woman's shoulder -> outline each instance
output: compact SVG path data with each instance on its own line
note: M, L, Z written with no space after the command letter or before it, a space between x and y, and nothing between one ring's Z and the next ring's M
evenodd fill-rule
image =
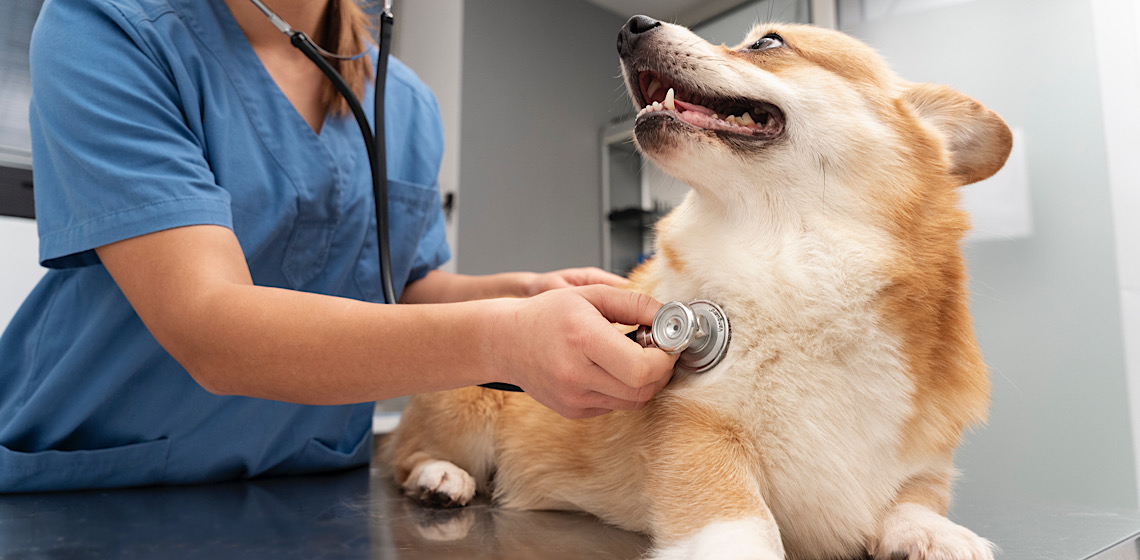
M42 9L39 24L81 26L91 18L108 17L115 20L134 25L155 20L167 15L174 15L178 12L169 0L46 0Z
M104 56L116 56L105 51L134 47L141 48L152 55L171 41L171 37L184 35L173 30L184 26L182 14L170 0L46 0L39 15L32 36L32 54L54 58L72 53L77 49L88 49L105 53ZM56 55L51 51L61 51Z
M401 88L403 94L415 100L432 111L438 111L436 99L432 91L408 65L392 55L389 59L388 78L389 88Z

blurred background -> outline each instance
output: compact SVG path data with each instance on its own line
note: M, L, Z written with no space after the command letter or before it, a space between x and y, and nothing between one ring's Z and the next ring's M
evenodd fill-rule
M394 52L425 80L438 97L446 133L446 150L440 179L445 200L450 200L449 235L454 255L448 269L471 274L598 265L622 273L647 254L652 222L688 190L640 158L628 141L633 110L624 90L614 44L617 31L629 16L639 13L689 26L711 42L733 45L758 21L802 22L837 28L870 43L904 78L952 85L1000 113L1016 131L1014 152L1002 173L963 192L976 227L966 246L977 331L993 376L994 394L990 422L971 433L957 455L959 500L1012 496L1101 507L1136 508L1138 500L1136 449L1140 449L1140 101L1140 6L1128 0L397 0ZM5 325L39 277L27 117L27 45L40 0L6 0L0 10L0 325Z

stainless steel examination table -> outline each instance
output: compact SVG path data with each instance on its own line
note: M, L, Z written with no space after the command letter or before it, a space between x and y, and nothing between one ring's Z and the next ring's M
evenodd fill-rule
M176 559L450 559L637 559L649 546L645 537L606 526L588 515L560 512L517 512L498 509L481 500L464 509L435 511L423 508L403 497L378 469L363 468L336 474L193 486L16 495L0 495L0 560L133 558ZM1137 559L1140 512L1112 512L1005 501L959 505L951 516L1002 547L998 558L1010 560Z

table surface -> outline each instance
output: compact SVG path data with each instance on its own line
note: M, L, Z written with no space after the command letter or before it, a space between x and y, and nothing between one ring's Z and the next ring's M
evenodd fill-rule
M210 485L14 495L0 495L0 559L194 558L355 559L364 558L403 559L637 559L649 548L647 538L608 526L588 515L563 512L523 512L504 510L479 500L464 509L428 510L403 497L379 469L362 468L337 474L257 480ZM1138 558L1136 537L1140 532L1140 513L1107 511L995 499L993 503L957 505L951 517L1000 545L999 560L1027 560L1133 560Z

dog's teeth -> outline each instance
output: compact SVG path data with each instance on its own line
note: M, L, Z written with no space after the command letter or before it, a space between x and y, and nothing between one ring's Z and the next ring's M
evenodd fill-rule
M734 116L730 115L723 119L724 120L731 124L737 124L737 118Z
M654 102L652 106L654 111L659 111L663 109L662 103L658 102Z
M738 123L745 125L751 125L756 124L749 112L746 112L738 118Z
M666 94L663 104L664 107L669 110L674 110L676 109L674 101L674 92L673 88L669 88Z
M647 97L652 98L653 94L662 86L661 81L654 79L649 86L647 90Z

